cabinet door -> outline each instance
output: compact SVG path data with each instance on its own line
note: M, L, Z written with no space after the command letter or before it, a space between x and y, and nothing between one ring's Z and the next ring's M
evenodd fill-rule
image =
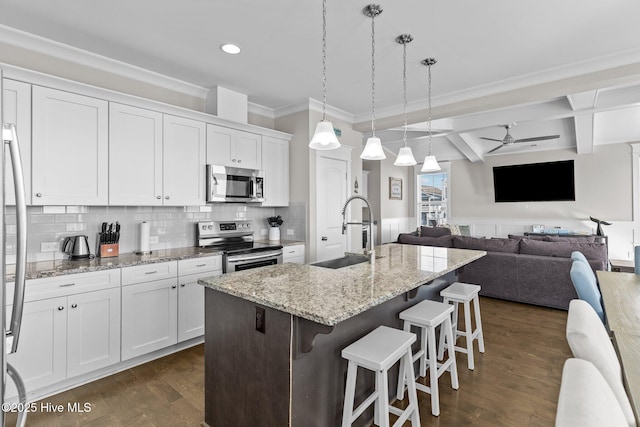
M164 138L163 171L164 205L175 205L180 206L191 205L196 206L205 204L206 189L205 185L206 165L205 161L206 147L205 124L198 121L172 116L164 115Z
M204 277L220 276L223 270L216 270L214 271L207 271L197 274L182 276L179 279L178 308L178 342L204 335L204 323L205 319L204 300L204 286L198 284L198 279Z
M24 303L21 333L17 352L8 356L8 362L16 368L24 382L28 392L62 381L66 378L66 339L67 317L67 297L60 297ZM7 396L16 395L15 388L12 382L8 381L11 385L7 390Z
M177 340L177 280L173 278L122 287L122 361L176 344Z
M289 145L288 141L266 136L262 138L262 165L265 180L264 185L265 201L261 206L288 206L289 202Z
M114 103L110 103L109 108L109 205L162 205L162 170L163 166L162 157L163 140L162 117L161 113Z
M108 200L108 102L98 99L37 86L33 86L32 147L32 179L33 205L106 205Z
M261 153L262 149L262 136L260 135L242 131L237 131L235 145L234 143L235 152L232 158L232 163L236 163L238 167L250 169L262 169L262 163Z
M120 287L104 290L68 296L67 374L69 378L99 369L120 362Z
M206 163L223 166L237 167L236 162L232 162L232 149L236 135L236 131L233 129L207 124L207 148L206 153L207 159Z
M301 244L302 245L285 246L283 249L283 262L295 263L300 264L304 264L305 256L305 245Z
M25 186L27 204L31 204L31 85L21 82L5 79L3 81L3 119L5 123L12 123L16 125L21 155ZM7 205L15 205L15 198L13 174L11 162L8 158L4 161L6 166L5 173L5 201Z

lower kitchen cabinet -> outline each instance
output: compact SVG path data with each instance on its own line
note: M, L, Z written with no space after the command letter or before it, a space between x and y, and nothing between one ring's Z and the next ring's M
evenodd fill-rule
M178 261L179 282L178 297L178 343L186 340L204 335L204 322L205 318L204 299L205 291L204 286L197 283L199 279L205 277L218 276L222 274L222 256L213 256L211 257L190 259Z
M27 281L22 323L17 352L9 355L7 360L17 369L25 383L27 393L67 379L118 363L120 359L120 291L119 270L106 271ZM7 397L17 395L12 382L8 380ZM7 292L10 296L13 291L12 286Z
M305 264L305 244L300 244L298 245L292 245L284 246L283 251L283 262L290 263Z
M127 360L177 343L177 303L178 299L177 278L162 279L122 287L122 360Z

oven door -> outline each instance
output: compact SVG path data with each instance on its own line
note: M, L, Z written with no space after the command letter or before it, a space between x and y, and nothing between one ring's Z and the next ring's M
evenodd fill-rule
M277 264L283 263L283 250L276 250L274 251L268 251L237 255L227 255L224 265L223 273L228 273Z

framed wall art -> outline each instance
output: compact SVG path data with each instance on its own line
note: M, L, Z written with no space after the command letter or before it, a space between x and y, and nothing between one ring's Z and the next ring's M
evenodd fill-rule
M389 200L402 200L402 178L389 177Z

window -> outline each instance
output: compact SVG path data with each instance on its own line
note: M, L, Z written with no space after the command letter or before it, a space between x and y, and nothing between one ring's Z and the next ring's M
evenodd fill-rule
M419 225L424 226L435 226L440 224L447 223L448 211L448 171L443 170L436 173L424 174L419 174L417 177L418 198L417 202Z

